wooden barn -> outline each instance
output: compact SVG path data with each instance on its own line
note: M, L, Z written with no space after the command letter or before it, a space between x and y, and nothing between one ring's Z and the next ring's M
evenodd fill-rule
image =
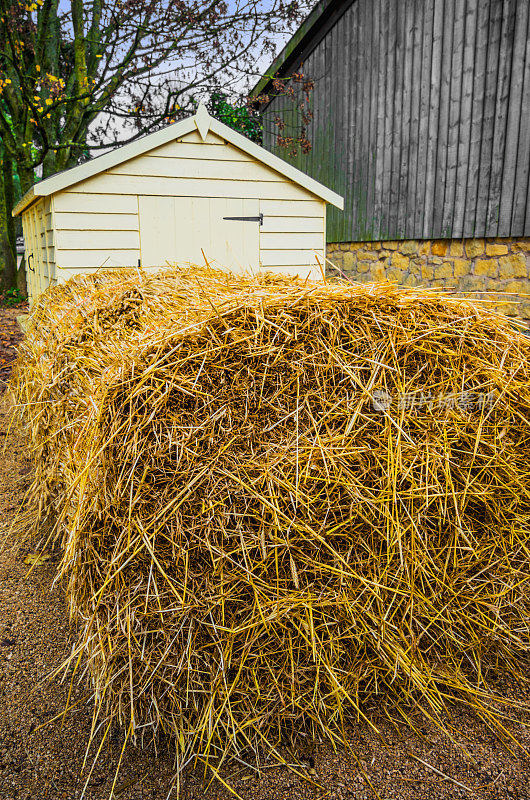
M326 204L342 207L342 197L208 115L204 106L200 106L197 114L83 164L36 183L13 210L22 216L26 253L28 290L32 300L53 283L61 282L78 273L113 268L140 266L155 270L168 264L204 264L204 258L214 265L242 272L264 269L320 278L324 262Z
M337 267L360 280L390 277L408 284L431 282L475 290L529 291L527 258L530 232L530 3L526 0L321 0L257 85L252 95L270 97L263 107L264 146L345 197L344 213L329 212L327 228L328 254ZM299 136L301 123L295 102L272 87L273 75L286 80L297 72L314 83L310 98L313 116L307 131L311 152L291 157L287 148L278 147L276 117L286 123L282 136Z

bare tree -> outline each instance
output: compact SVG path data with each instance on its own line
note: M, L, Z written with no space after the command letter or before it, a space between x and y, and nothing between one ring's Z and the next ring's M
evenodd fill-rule
M307 7L307 0L217 0L70 0L69 4L55 0L0 0L0 138L4 153L18 172L22 191L27 191L34 181L36 167L42 166L42 177L74 165L94 149L111 147L130 140L188 113L197 95L231 87L245 75L256 74L258 60L272 57L279 38L285 38ZM3 196L3 229L12 209L12 201Z

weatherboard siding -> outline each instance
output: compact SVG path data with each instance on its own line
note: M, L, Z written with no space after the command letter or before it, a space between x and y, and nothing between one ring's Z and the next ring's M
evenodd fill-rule
M26 278L30 295L34 296L46 290L50 284L55 283L55 254L53 225L52 202L50 198L43 198L33 205L23 217L23 232L26 245L25 259L28 265Z
M527 0L354 0L325 35L293 70L300 70L315 83L311 101L314 116L307 129L312 152L292 157L276 143L275 115L283 116L286 122L285 136L296 135L300 127L291 99L277 96L264 110L264 144L269 150L346 197L344 212L329 207L327 239L331 242L484 237L521 237L530 235L530 5Z

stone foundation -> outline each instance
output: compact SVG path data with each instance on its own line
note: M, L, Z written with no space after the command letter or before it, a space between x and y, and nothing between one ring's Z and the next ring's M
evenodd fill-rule
M359 282L393 281L406 286L437 286L456 289L458 293L471 293L476 297L495 300L495 307L506 314L530 319L530 238L506 239L431 240L413 240L372 242L330 243L327 247L327 257L346 277ZM328 265L329 278L340 273Z

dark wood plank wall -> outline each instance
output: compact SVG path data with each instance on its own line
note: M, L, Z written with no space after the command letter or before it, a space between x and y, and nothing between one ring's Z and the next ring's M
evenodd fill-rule
M277 96L264 111L265 146L345 196L345 213L329 208L328 241L362 241L411 238L515 237L530 236L530 0L355 0L303 63L302 71L315 82L312 100L314 115L308 134L313 146L310 154L293 156L276 146L274 116L281 115L286 122L285 136L299 131L297 112L291 100Z

